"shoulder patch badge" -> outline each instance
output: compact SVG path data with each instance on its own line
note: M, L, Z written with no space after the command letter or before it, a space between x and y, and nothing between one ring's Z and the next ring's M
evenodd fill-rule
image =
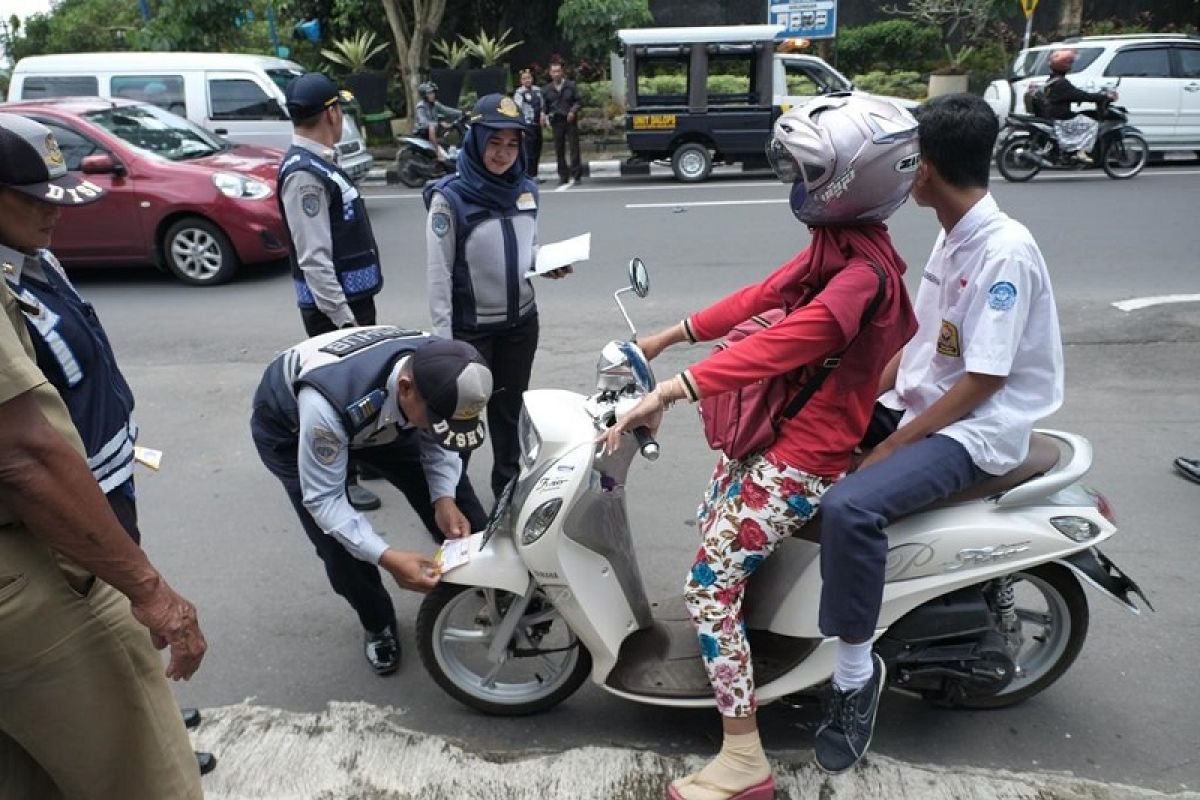
M431 217L430 224L431 229L438 238L442 238L450 231L450 217L448 213L442 212L434 212Z
M993 284L988 291L988 308L999 311L1007 311L1012 309L1015 305L1018 293L1016 288L1011 282L1001 281Z
M306 216L312 217L316 217L320 210L320 193L313 190L302 195L301 200L301 207Z
M312 427L311 433L312 445L314 454L320 463L327 466L332 465L336 460L341 451L343 444L330 429L322 425Z
M943 319L941 326L936 350L938 354L951 357L961 357L962 353L959 329L953 324Z

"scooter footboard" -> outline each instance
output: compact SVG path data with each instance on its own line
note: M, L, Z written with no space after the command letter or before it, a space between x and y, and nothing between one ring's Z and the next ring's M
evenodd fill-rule
M441 578L441 582L498 589L522 596L529 588L531 575L517 552L512 540L506 536L496 536L490 539L486 546L480 549L484 533L475 533L468 539L470 560L446 573Z

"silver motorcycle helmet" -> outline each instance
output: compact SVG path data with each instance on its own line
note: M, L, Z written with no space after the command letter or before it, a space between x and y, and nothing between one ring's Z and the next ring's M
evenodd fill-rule
M779 116L767 146L767 157L779 180L791 184L790 206L798 220L812 226L843 225L884 221L905 202L910 192L920 158L916 118L891 102L859 93L847 92L823 96Z

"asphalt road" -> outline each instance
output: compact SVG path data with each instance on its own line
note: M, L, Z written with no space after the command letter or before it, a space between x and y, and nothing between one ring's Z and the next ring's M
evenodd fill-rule
M947 712L892 692L885 697L873 749L906 761L1023 770L1053 770L1169 791L1200 787L1200 694L1194 685L1200 659L1200 605L1195 588L1200 542L1195 518L1200 488L1175 477L1169 463L1176 454L1200 455L1200 304L1175 304L1122 313L1110 303L1144 295L1200 292L1200 168L1151 169L1130 183L1095 177L1042 177L1027 185L992 184L1000 205L1033 229L1051 265L1067 347L1067 400L1048 425L1085 434L1097 448L1090 482L1111 498L1123 530L1104 550L1149 591L1159 613L1136 618L1092 592L1092 633L1076 665L1052 688L1020 707L994 712ZM384 679L371 674L360 653L361 635L349 608L333 594L279 487L257 460L248 433L249 398L271 354L303 337L286 270L273 266L216 289L189 289L151 272L77 274L80 289L96 304L138 398L143 444L165 451L162 472L138 477L145 545L170 580L198 605L212 650L198 677L177 691L183 703L211 708L245 700L294 711L320 710L329 700L363 701L405 709L404 726L457 739L487 750L557 749L586 744L619 744L670 753L710 751L719 734L714 714L639 707L588 685L558 709L535 718L500 720L481 717L445 697L420 667L411 636L418 597L394 589L406 652L400 674ZM651 268L652 293L629 310L640 327L653 330L762 275L807 245L807 232L791 218L778 183L735 179L688 188L666 181L597 181L542 196L541 235L546 242L591 230L594 256L568 280L538 284L543 333L533 384L589 391L599 347L626 332L610 296L623 284L627 258L640 254ZM628 495L651 597L677 593L696 540L690 518L713 461L690 413L671 414L662 433L663 457L656 465L640 464ZM425 324L423 207L414 192L369 189L371 214L384 256L387 284L379 299L380 321ZM891 230L915 283L938 228L931 213L909 204L894 217ZM762 719L769 748L808 748L815 714L768 707ZM376 482L386 505L371 518L400 547L429 546L399 494ZM703 351L667 353L656 367L666 375ZM482 478L488 458L476 458L472 473Z

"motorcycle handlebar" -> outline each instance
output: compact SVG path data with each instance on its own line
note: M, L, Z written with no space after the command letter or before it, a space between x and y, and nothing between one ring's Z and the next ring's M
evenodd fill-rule
M645 426L637 426L633 431L642 456L650 461L656 460L660 454L660 448L649 429Z

